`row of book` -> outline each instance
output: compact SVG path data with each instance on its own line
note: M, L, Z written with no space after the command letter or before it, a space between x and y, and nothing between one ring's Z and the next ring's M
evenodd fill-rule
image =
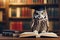
M10 22L10 30L14 30L21 31L27 31L31 29L31 22L29 21L23 21L25 22L21 21L16 21L18 22Z
M34 11L34 10L27 7L13 7L9 8L9 17L16 18L31 18Z
M9 0L10 3L15 3L18 4L16 3L20 4L18 3L23 4L58 4L58 0Z
M31 27L31 21L21 21L17 22L19 21L15 22L14 21L10 22L10 30L17 30L22 32L23 31L31 31L32 30ZM56 22L52 21L49 21L49 28L48 29L49 31L53 31L59 29L59 24L56 20Z
M60 0L47 0L47 3L50 4L58 4L59 2L58 1Z
M9 17L16 18L32 18L33 12L34 14L34 9L32 9L25 7L13 7L9 8ZM53 18L53 17L57 18L59 16L58 9L59 8L54 8L56 7L52 8L47 8L47 10L48 16Z
M47 11L49 18L52 17L53 18L57 18L59 16L58 9L59 8L48 8Z
M6 0L0 0L0 8L5 7Z

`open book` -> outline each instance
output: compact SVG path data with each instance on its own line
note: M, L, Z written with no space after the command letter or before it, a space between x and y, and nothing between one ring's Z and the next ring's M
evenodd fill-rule
M18 36L21 37L28 37L35 36L36 38L39 37L40 39L41 36L50 37L59 37L54 33L50 32L42 33L38 34L33 32L25 32L23 33L22 33Z

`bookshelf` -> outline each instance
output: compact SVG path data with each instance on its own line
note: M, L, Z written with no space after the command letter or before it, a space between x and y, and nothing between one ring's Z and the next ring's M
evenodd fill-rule
M14 0L12 2L10 1L10 3L9 3L9 8L14 7L16 8L16 10L18 10L19 11L21 7L22 10L21 10L22 11L21 13L20 12L18 13L18 12L15 14L16 17L9 17L9 19L10 21L22 21L22 22L26 22L24 21L25 19L26 21L32 21L32 14L30 18L28 15L26 15L27 13L26 12L28 12L28 10L27 9L29 8L29 9L38 9L38 8L45 8L46 7L48 12L50 11L51 13L48 13L49 21L53 21L49 23L52 25L52 23L55 23L55 21L59 22L59 16L58 15L59 15L59 13L58 14L54 14L54 12L57 13L56 11L58 10L59 7L59 5L57 0L30 0L30 3L29 3L29 0L27 1L27 0L25 0L25 3L24 0L19 0L19 3L18 0L17 1L16 0L15 1ZM53 27L53 28L51 27L52 28L51 31L55 30L55 28ZM17 16L17 15L23 15L24 17L21 16ZM25 11L22 11L23 10L25 9ZM27 17L24 16L25 14ZM24 14L22 12L24 12ZM53 24L54 26L55 24ZM15 10L14 11L16 12ZM39 1L41 1L39 2ZM11 16L11 14L10 15ZM27 11L26 10L27 10ZM20 13L20 14L19 14ZM31 13L30 13L31 14ZM56 16L57 15L57 16ZM24 23L23 23L24 24ZM24 26L24 25L23 25ZM54 28L54 29L53 29ZM24 30L24 29L23 29Z

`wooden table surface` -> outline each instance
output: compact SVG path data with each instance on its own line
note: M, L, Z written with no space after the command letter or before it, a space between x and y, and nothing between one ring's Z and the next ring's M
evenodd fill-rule
M0 40L60 40L60 37L56 38L22 38L10 37L5 37L0 35Z

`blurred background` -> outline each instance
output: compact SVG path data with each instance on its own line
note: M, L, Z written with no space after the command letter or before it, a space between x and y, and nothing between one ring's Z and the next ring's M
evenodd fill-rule
M50 32L54 32L58 34L59 36L60 34L60 3L59 5L60 0L0 0L0 32L1 34L3 30L17 30L21 32L29 31L33 31L31 30L31 26L32 16L36 8L37 9L42 8L46 8L48 14L49 24L49 30Z

